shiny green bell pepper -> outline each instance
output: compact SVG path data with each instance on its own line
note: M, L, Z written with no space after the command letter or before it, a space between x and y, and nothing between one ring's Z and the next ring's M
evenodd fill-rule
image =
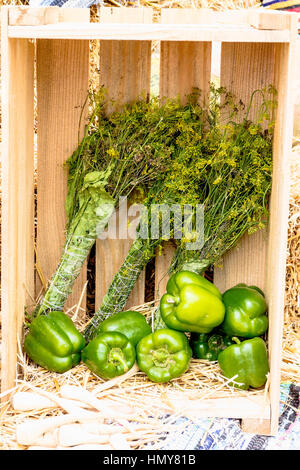
M181 331L204 333L209 333L214 328L222 323L225 315L225 308L223 304L221 294L215 286L201 275L188 271L181 271L171 276L167 284L167 293L162 296L160 303L160 310L162 318L166 325L170 328Z
M123 374L129 370L133 366L136 357L135 348L125 335L116 331L109 331L101 333L88 344L82 351L81 356L82 360L92 372L104 379L110 379Z
M232 378L236 376L233 380L239 384L229 382L229 384L241 389L247 390L249 387L258 388L264 385L266 382L269 369L268 359L266 346L264 342L261 338L258 337L251 339L240 342L237 338L233 338L237 344L228 347L218 355L218 362L224 376L228 378Z
M267 310L267 304L262 291L255 286L247 286L244 284L238 284L238 285L226 291L223 295L223 300L225 307L225 316L222 328L225 333L230 336L239 336L245 338L251 338L262 335L268 329L268 319L265 314Z
M141 339L137 346L137 362L141 371L145 372L150 380L157 383L164 383L183 374L188 369L192 353L190 346L189 348L188 340L184 333L168 329L160 329Z
M111 331L117 331L124 334L134 346L145 336L151 333L151 328L147 322L145 316L138 312L134 311L125 311L123 312L119 312L104 320L99 326L97 334L104 332Z
M29 332L25 338L24 345L24 349L29 357L37 364L51 371L62 373L72 368L80 362L80 352L85 345L85 341L83 335L78 331L70 318L61 311L53 311L46 315L41 315L37 317L32 321Z
M231 337L223 335L219 333L213 333L212 334L198 333L191 333L190 343L193 353L193 357L199 359L205 359L211 361L216 361L220 352L225 349L230 345L235 344Z

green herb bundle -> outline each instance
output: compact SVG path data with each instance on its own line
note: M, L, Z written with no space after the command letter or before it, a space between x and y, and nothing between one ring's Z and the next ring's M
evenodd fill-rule
M157 99L147 101L142 99L122 107L107 115L106 110L111 103L106 102L105 94L102 90L93 100L94 108L85 136L67 163L68 169L68 192L66 202L66 209L68 220L66 239L60 261L41 302L36 308L33 314L35 316L50 310L61 310L65 303L79 274L83 264L97 238L105 228L109 219L121 196L129 196L137 188L146 193L158 176L164 172L168 165L174 135L178 131L172 127L176 119L176 113L183 107L175 101L161 108Z
M204 242L200 250L188 250L188 242L193 241L199 235L194 231L183 234L183 238L179 241L176 255L170 268L170 272L186 269L201 273L209 266L219 261L222 256L237 243L244 233L251 233L264 227L268 216L268 197L271 186L272 162L272 137L273 123L271 118L275 103L273 89L255 91L250 101L250 105L244 112L244 118L236 122L233 118L242 111L243 103L236 104L232 96L223 89L213 89L209 110L199 112L199 104L190 104L191 109L198 109L197 114L199 118L197 123L176 123L186 129L176 139L176 154L164 175L155 185L155 197L149 198L148 202L157 204L178 202L191 205L201 202L204 207ZM92 338L96 333L100 322L108 316L124 308L127 299L140 273L150 257L154 256L154 249L162 240L143 239L138 236L134 242L123 264L113 280L101 305L85 331L86 338ZM256 119L251 121L248 118L255 93L261 95L261 104L256 111Z
M150 201L152 196L148 197L149 191L152 195L159 191L157 183L164 180L171 162L175 155L175 142L191 125L198 132L202 122L202 108L190 105L182 105L178 99L168 100L162 105L156 97L150 100L141 99L107 114L105 110L113 106L105 100L105 92L101 91L98 96L93 98L94 110L84 137L79 146L67 162L68 170L68 192L66 202L68 221L66 240L61 259L42 300L35 310L34 315L38 315L49 310L61 310L72 289L75 281L97 237L103 232L114 209L118 204L120 197L129 196L137 191L143 200ZM143 250L132 248L134 258L141 257L138 265L143 267L154 254L154 246L152 242L143 244Z

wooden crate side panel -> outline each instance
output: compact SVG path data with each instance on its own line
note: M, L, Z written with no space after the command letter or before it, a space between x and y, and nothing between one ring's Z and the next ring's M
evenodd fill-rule
M195 88L201 89L203 99L207 99L209 89L211 74L211 42L192 42L186 41L182 42L176 41L161 41L161 48L160 77L160 96L172 98L178 95L183 98ZM210 19L211 11L206 9L195 10L187 9L163 9L161 16L161 24L185 24L204 23Z
M191 23L196 24L203 24L207 25L212 24L219 24L219 26L226 24L235 25L249 25L261 30L279 30L290 29L291 15L287 12L270 11L262 9L243 9L237 10L217 11L207 8L200 8L192 10L192 16ZM162 8L161 13L162 23L166 17L169 23L182 23L181 19L183 15L191 15L191 9L185 8Z
M247 44L228 43L222 44L221 59L221 85L225 87L232 92L248 106L251 95L254 90L274 83L274 45L270 44ZM266 231L261 231L251 236L245 235L239 243L237 247L224 256L221 268L216 267L214 273L214 281L222 292L240 282L247 282L258 285L261 289L265 289L266 263L266 249L268 237ZM255 112L259 103L259 99L254 99L252 110L249 115L250 119L254 118Z
M174 98L179 95L183 100L186 95L192 92L193 88L199 88L202 92L201 99L206 100L208 95L211 75L211 43L207 42L177 42L161 41L160 69L160 97ZM161 253L156 255L155 264L155 298L159 299L166 289L166 285L169 277L167 273L175 251L173 243L164 243ZM175 23L191 23L195 22L194 11L189 9L178 10L168 9L162 10L161 22L166 24Z
M249 12L246 10L224 11L218 12L208 8L199 8L195 9L187 8L161 8L161 22L171 24L184 23L199 24L203 24L207 25L216 23L220 25L225 24L240 24L248 25L249 23L248 18ZM182 19L186 17L186 21Z
M228 90L232 92L248 106L252 92L257 89L262 88L270 84L274 84L274 70L275 48L274 44L239 44L229 43L227 44L222 44L221 59L221 85L225 86ZM267 231L262 231L250 236L246 235L242 238L237 247L223 257L223 268L215 268L214 275L214 281L222 292L240 282L250 283L256 285L265 290L266 286L266 255L268 239ZM254 99L252 110L249 115L250 119L255 118L255 110L259 104L258 99ZM266 433L266 423L257 423L257 426L263 426L263 432ZM249 429L253 426L253 422L249 422ZM247 427L247 421L243 425L245 430Z
M252 285L256 285L263 290L265 289L266 257L268 234L266 230L260 230L250 236L246 234L242 238L236 247L226 254L218 265L214 267L214 282L222 293L231 287L241 282Z
M2 328L1 369L1 382L2 392L14 387L17 370L18 341L22 342L22 330L24 318L24 308L33 303L34 289L34 156L34 115L33 111L34 95L34 46L29 40L7 40L7 11L1 10L1 62L2 104L2 219L1 240L2 244L1 289L2 313L1 324Z
M263 395L252 396L251 393L246 397L209 398L203 399L195 397L191 398L181 391L168 392L167 403L175 413L179 412L181 416L194 417L226 417L245 420L254 423L260 422L262 427L269 421L270 415L270 403L267 397ZM265 428L256 428L256 432L262 432L267 435L267 430ZM161 401L165 402L163 396Z
M151 42L147 41L102 41L100 48L100 85L104 86L108 89L109 97L120 104L133 101L144 92L148 94L149 90L151 63Z
M67 170L64 166L65 162L78 145L78 135L83 133L84 123L84 118L79 129L82 107L88 95L89 53L89 46L87 41L52 40L38 40L37 45L37 66L38 124L38 172L37 195L37 261L45 278L48 282L54 273L60 258L65 240L66 217L65 212L65 202L67 191ZM84 267L74 286L73 292L68 299L66 306L71 307L77 303L86 280L86 267ZM36 287L37 295L42 287L40 281L37 276Z
M196 42L171 42L163 41L161 44L161 78L160 93L161 97L175 97L179 94L182 99L191 92L193 88L199 88L202 92L202 98L205 100L209 91L209 87L211 63L211 43L207 42L200 43Z
M107 88L108 97L121 104L135 100L143 93L147 95L150 90L151 56L151 41L102 41L100 45L100 86ZM132 243L132 240L108 239L104 240L97 240L96 245L96 296L95 303L96 309L100 306L103 298L115 274L122 264ZM128 23L152 23L152 9L100 8L100 21L104 23L117 23L122 21ZM145 270L140 276L126 304L126 308L144 303L145 295Z
M271 416L271 433L276 434L278 426L279 405L280 393L280 367L282 355L282 336L284 309L285 280L287 249L287 239L289 204L289 158L292 146L293 118L293 83L296 58L295 51L295 43L293 42L289 45L276 45L275 67L275 85L278 91L278 106L274 138L273 157L273 178L271 200L271 214L269 226L269 241L267 259L266 293L269 307L269 321L270 382Z
M30 7L21 5L19 6L9 7L9 26L37 26L51 24L56 24L60 22L80 22L84 21L89 22L89 9L77 8L62 8L57 6L47 7Z

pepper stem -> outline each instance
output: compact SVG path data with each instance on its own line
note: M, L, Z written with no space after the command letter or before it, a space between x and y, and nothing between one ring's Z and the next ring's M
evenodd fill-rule
M119 349L112 349L109 355L109 360L113 362L118 362L122 364L124 369L124 373L128 371L129 369L123 355L122 351Z
M170 362L170 355L168 351L164 348L160 348L158 349L153 351L152 354L153 361L156 367L160 367L164 368L168 367L168 366Z
M240 339L236 337L232 337L232 339L236 344L240 344L242 342L239 340Z

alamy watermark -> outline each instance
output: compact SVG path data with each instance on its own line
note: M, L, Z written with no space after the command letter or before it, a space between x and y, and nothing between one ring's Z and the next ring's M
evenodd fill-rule
M143 239L162 239L164 240L173 239L177 240L182 239L186 242L186 248L190 250L200 250L204 242L204 207L201 203L193 205L189 204L182 205L178 204L153 204L148 207L142 204L133 204L128 206L128 201L126 197L120 197L117 211L113 205L107 204L98 208L97 215L102 217L97 227L97 238L102 240L107 239L135 239L137 236ZM105 229L103 225L107 225Z

